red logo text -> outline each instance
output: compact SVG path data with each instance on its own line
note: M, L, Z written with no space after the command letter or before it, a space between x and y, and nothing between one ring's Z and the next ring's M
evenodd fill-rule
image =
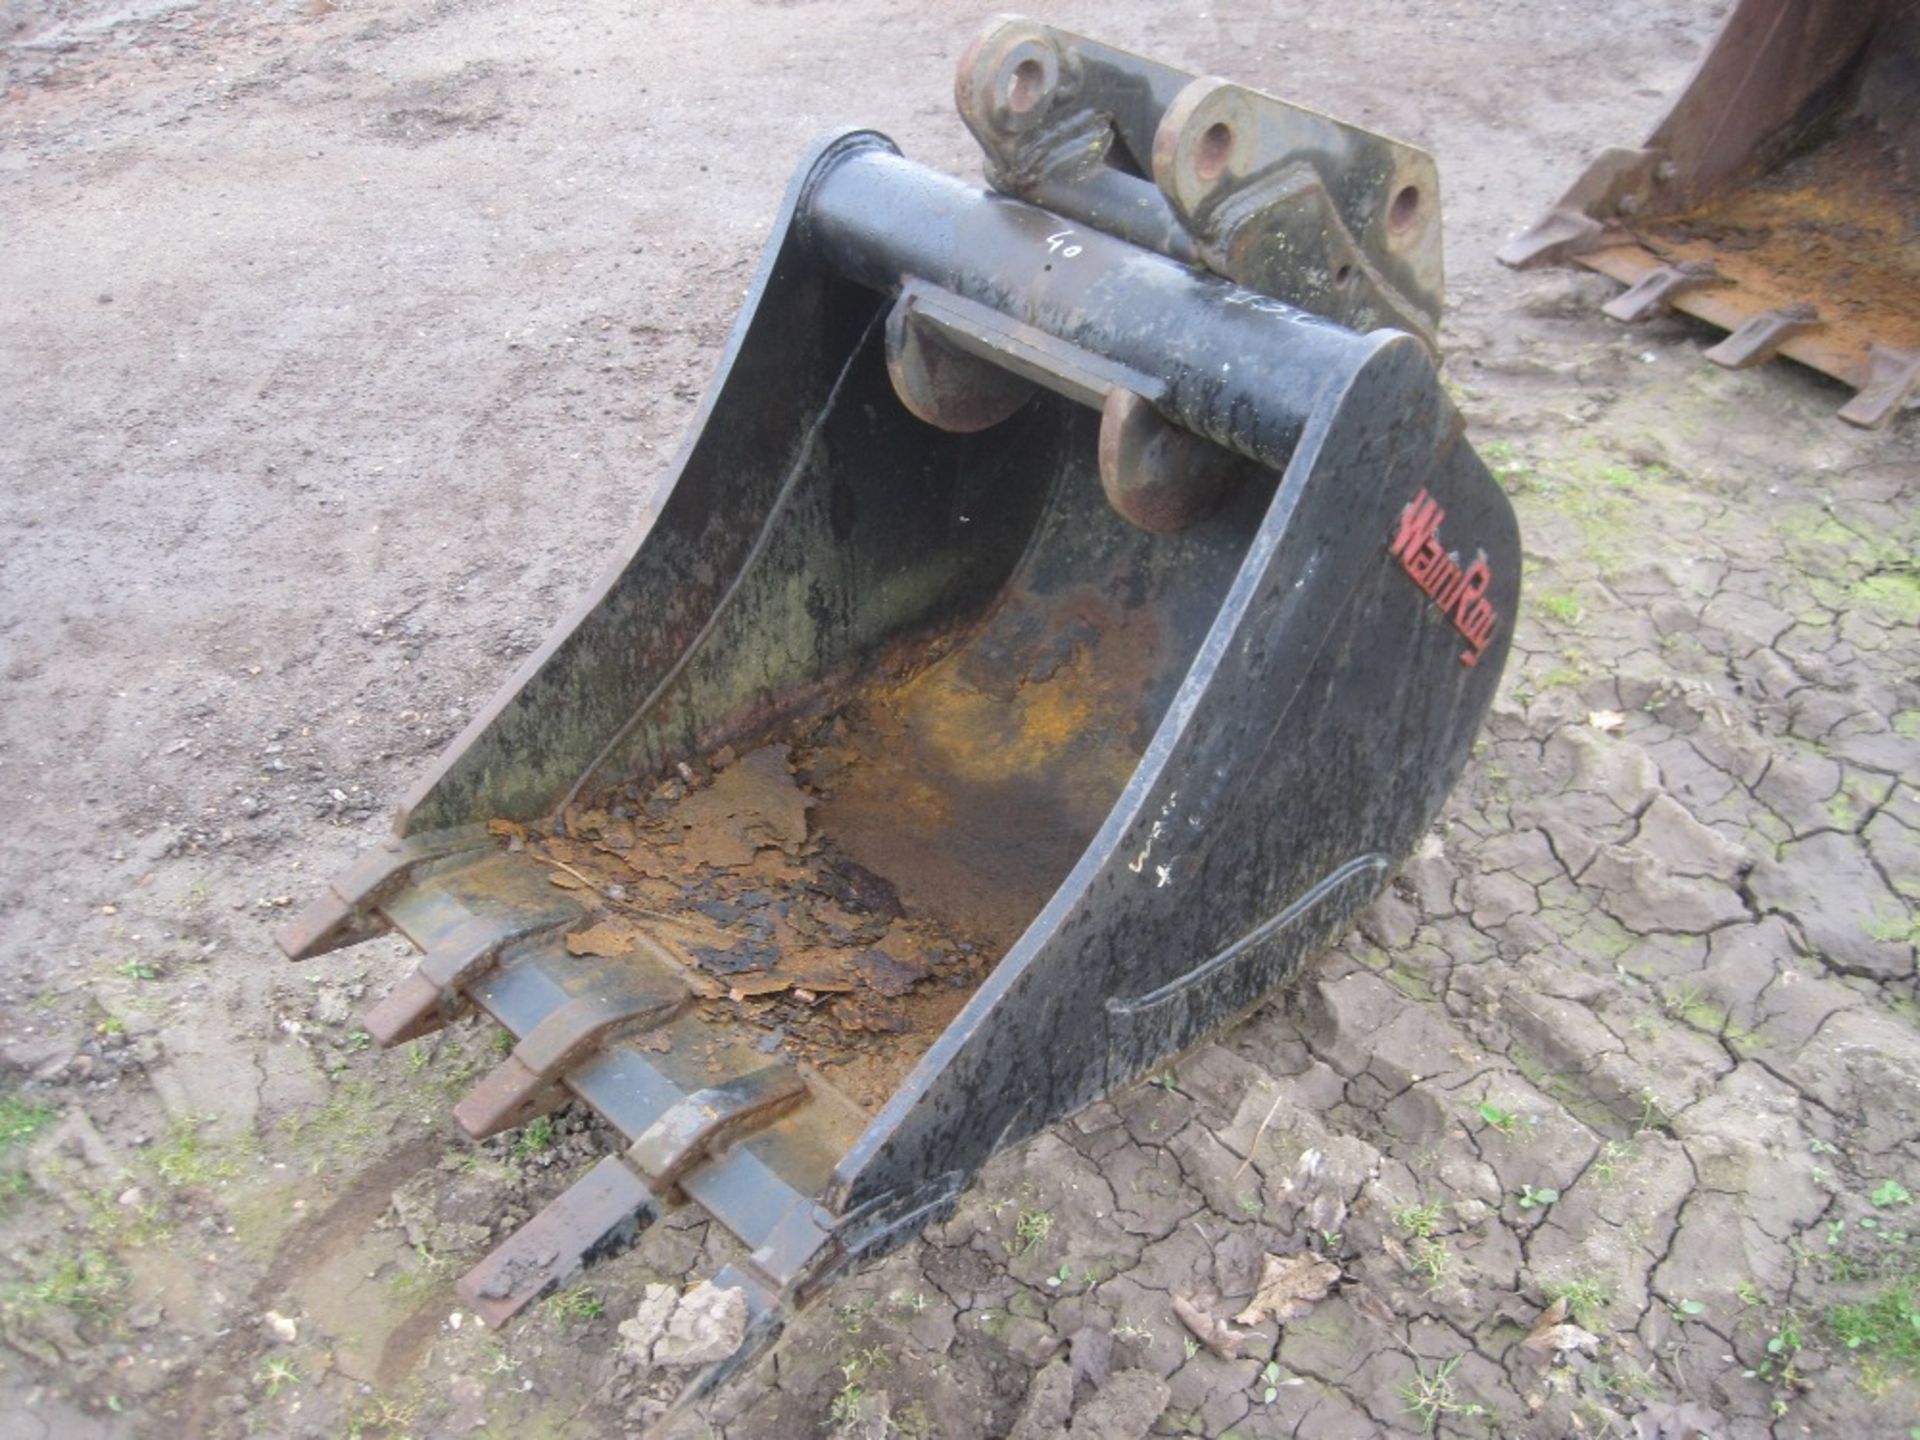
M1493 578L1484 551L1463 569L1458 552L1448 552L1438 535L1445 512L1424 487L1402 511L1396 532L1388 548L1408 576L1428 595L1470 646L1460 656L1461 664L1475 666L1494 634L1500 617L1485 596Z

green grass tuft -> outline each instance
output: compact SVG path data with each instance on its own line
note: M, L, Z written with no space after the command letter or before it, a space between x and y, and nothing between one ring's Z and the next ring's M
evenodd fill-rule
M1905 1276L1889 1283L1866 1300L1831 1306L1826 1315L1827 1325L1838 1342L1863 1357L1911 1375L1920 1373L1920 1287L1913 1276Z
M39 1101L25 1098L17 1094L0 1095L0 1152L27 1144L53 1121L55 1112L51 1106Z

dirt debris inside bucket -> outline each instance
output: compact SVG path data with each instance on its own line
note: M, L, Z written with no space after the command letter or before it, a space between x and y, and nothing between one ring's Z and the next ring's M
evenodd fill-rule
M572 955L617 960L639 948L682 967L719 1042L745 1037L763 1053L808 1065L858 1107L871 1112L885 1101L1033 919L1090 841L1132 770L1148 730L1141 704L1165 655L1160 625L1144 607L1129 610L1082 588L1042 596L1019 589L961 642L945 637L904 647L825 708L794 719L742 754L729 747L666 774L602 787L550 820L528 825L496 819L491 828L549 868L549 880L587 902L593 915L567 938ZM635 1044L670 1044L663 1031Z
M872 1110L887 1098L988 972L1003 948L982 935L963 933L926 914L909 914L892 882L843 854L808 818L818 799L808 785L813 750L775 742L739 756L723 748L707 764L652 784L622 786L537 827L496 820L492 828L551 868L553 884L593 896L594 919L567 939L573 954L619 957L644 935L684 965L706 1021L757 1032L756 1048L816 1067L852 1102Z

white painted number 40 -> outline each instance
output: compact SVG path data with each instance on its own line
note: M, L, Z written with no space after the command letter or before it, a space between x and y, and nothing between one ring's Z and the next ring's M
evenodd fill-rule
M1057 232L1047 237L1046 242L1049 253L1057 253L1063 258L1071 259L1082 253L1082 246L1074 243L1067 243L1076 232L1069 229Z

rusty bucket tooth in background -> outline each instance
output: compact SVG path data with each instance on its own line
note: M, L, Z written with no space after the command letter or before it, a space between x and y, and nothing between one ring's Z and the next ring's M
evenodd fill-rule
M1823 372L1858 392L1839 412L1842 419L1867 428L1885 424L1920 384L1920 0L1739 0L1672 109L1640 149L1606 149L1544 218L1502 248L1500 260L1516 268L1578 263L1630 287L1603 309L1626 323L1677 309L1732 333L1705 353L1715 363L1739 369L1782 355Z
M474 1008L507 1027L515 1048L455 1111L471 1135L491 1135L574 1099L593 1107L623 1143L459 1282L467 1303L494 1325L631 1239L667 1206L698 1204L745 1248L715 1280L744 1321L739 1346L686 1393L732 1374L840 1272L919 1233L990 1155L1156 1067L1259 1001L1352 920L1430 823L1458 775L1500 678L1521 558L1510 506L1463 438L1428 351L1442 302L1436 176L1425 154L1222 81L1195 78L1028 21L997 21L963 61L957 94L1000 196L920 168L871 131L830 138L803 163L660 513L402 805L393 840L353 866L280 940L296 959L392 929L424 956L366 1023L381 1044L404 1042Z

